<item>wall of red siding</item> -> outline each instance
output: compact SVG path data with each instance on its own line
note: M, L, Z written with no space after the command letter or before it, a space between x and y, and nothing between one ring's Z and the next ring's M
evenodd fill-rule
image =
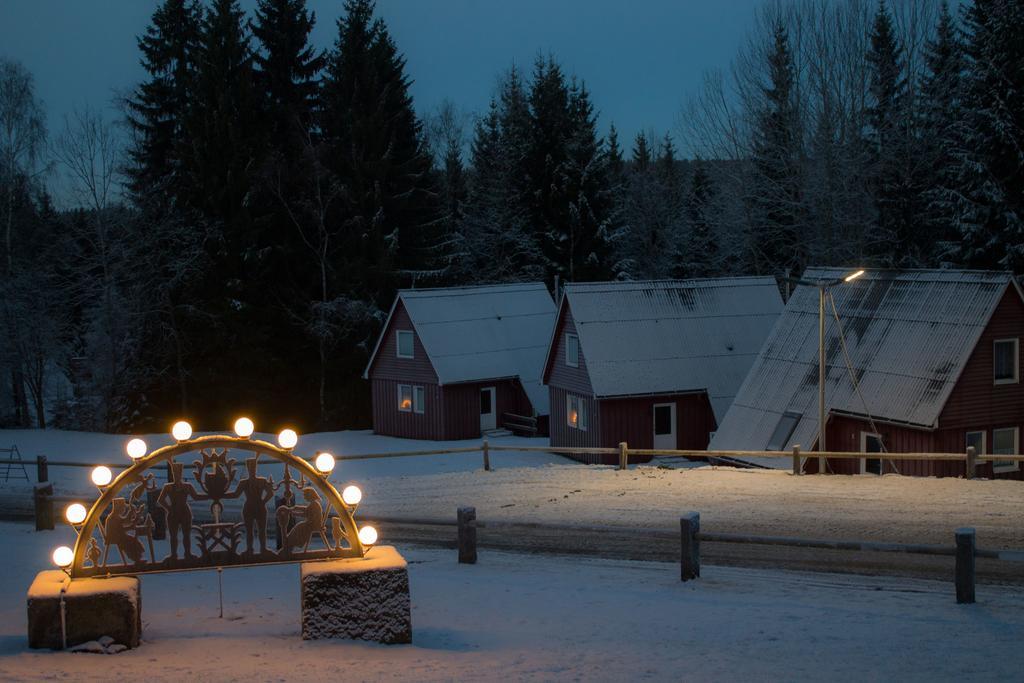
M601 445L616 446L624 440L631 447L647 449L653 448L653 408L654 404L676 403L676 449L691 450L702 450L707 448L711 432L715 430L716 424L712 408L705 392L666 396L613 399L603 399L599 400L601 415Z
M371 385L374 432L379 434L414 439L424 439L437 440L444 439L444 429L441 387L435 384L409 382L389 379L373 379ZM407 383L424 387L425 401L425 409L423 413L404 412L398 410L398 385Z
M554 346L554 352L549 360L549 366L546 373L547 379L546 383L552 387L558 387L579 395L592 396L593 392L585 357L584 348L580 347L578 367L568 366L565 361L565 334L577 334L570 307L566 304L562 309L561 316L556 326L557 332L553 340Z
M599 403L591 396L577 394L555 386L549 386L550 405L550 419L549 424L550 442L552 446L561 447L601 447L600 432L601 417L599 413ZM570 427L567 422L567 410L566 398L570 393L581 397L587 407L588 427L586 431ZM588 455L575 458L583 462L592 463L602 462L601 457L594 455Z
M399 301L386 329L377 354L369 373L369 379L394 379L406 383L427 384L438 384L438 377L418 336L415 332L412 322L403 304ZM397 357L397 333L400 329L414 331L414 357L410 359Z
M503 426L503 414L507 412L522 415L529 415L532 411L528 398L518 380L507 379L493 381L448 385L441 387L444 417L444 439L464 439L480 437L480 390L487 387L495 387L495 405L497 413L497 427Z

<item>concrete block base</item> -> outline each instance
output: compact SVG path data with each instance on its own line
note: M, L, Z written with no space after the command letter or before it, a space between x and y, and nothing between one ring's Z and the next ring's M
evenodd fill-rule
M378 546L371 549L364 558L301 563L302 622L302 638L307 639L341 638L373 641L388 644L410 643L412 638L410 599L407 562L392 546Z
M87 578L71 581L64 572L57 570L39 572L28 591L27 598L29 647L59 649L102 640L112 645L119 644L129 648L138 647L141 635L141 587L138 577ZM67 640L62 636L62 590L63 594L64 629Z

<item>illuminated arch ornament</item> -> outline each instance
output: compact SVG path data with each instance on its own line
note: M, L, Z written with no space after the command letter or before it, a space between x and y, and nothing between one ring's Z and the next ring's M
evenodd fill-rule
M133 464L112 480L108 468L97 467L92 476L101 493L82 518L82 504L71 504L66 511L67 522L79 533L73 550L58 547L53 560L73 579L80 578L363 557L377 538L373 527L358 529L353 516L360 496L342 496L327 478L334 466L334 457L320 452L314 465L291 452L298 436L289 429L282 432L278 445L252 438L252 422L244 417L236 423L237 436L220 435L191 438L191 428L182 422L175 425L176 443L146 454L142 440L133 438L127 448ZM259 475L262 455L284 465L280 481ZM154 543L155 513L165 515L166 538L159 544ZM281 531L280 549L267 547L268 531L276 521ZM166 464L169 473L166 483L159 484L152 468ZM241 463L231 455L240 451L251 454ZM283 502L279 507L272 507L276 498Z

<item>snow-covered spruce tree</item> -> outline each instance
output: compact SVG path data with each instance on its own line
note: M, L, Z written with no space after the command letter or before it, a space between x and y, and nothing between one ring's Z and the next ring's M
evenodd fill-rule
M197 58L202 10L198 0L165 0L155 11L145 33L136 40L147 77L126 101L126 115L133 139L126 171L133 200L139 205L156 205L156 210L166 213L179 200L184 189L182 158L186 137L185 126Z
M881 263L902 267L919 267L927 264L932 245L924 219L924 173L919 155L923 152L914 114L914 94L908 87L902 48L896 35L891 17L884 0L879 0L874 20L867 57L870 68L868 122L870 127L868 137L873 152L871 186L877 210L880 240L873 254Z
M379 308L387 309L397 287L432 279L443 273L443 255L437 252L442 239L439 200L429 157L422 138L421 125L414 112L405 63L382 20L373 18L374 4L368 0L348 0L338 24L338 37L328 59L321 96L320 127L328 153L325 163L346 187L333 219L344 224L346 266L351 292L374 302Z
M532 227L545 262L546 280L558 275L565 281L605 279L611 274L610 233L611 199L609 195L602 144L596 133L595 115L586 88L575 82L568 84L559 64L549 57L536 60L529 96L530 112L530 142L525 170L528 177Z
M466 140L466 116L452 100L445 99L434 114L428 117L425 129L427 142L437 175L442 212L439 251L442 256L443 275L440 280L449 284L461 283L461 279L456 272L456 264L463 256L460 229L467 196L467 172L463 156Z
M945 263L958 251L959 236L956 226L957 196L956 159L962 114L963 82L965 63L959 29L947 5L943 1L934 35L925 47L926 70L921 93L921 129L922 144L935 171L934 178L925 192L927 225L933 240L932 262Z
M1024 4L1016 0L976 0L964 10L967 64L963 95L963 113L951 182L945 187L960 237L958 248L951 256L955 263L968 267L1009 269L1017 273L1024 271Z
M673 252L672 277L679 278L707 277L719 274L720 260L718 238L712 224L712 202L714 198L715 189L705 161L698 159L694 160L690 183L684 204L684 222L680 237Z
M757 115L753 133L750 183L745 193L750 215L744 238L744 268L748 273L775 274L788 270L798 274L806 265L806 243L808 236L803 196L803 158L802 131L794 93L795 78L793 61L787 30L780 21L773 28L772 45L767 56L769 82L761 87L763 102Z
M666 149L656 159L652 155L647 134L642 131L635 137L631 161L621 202L624 222L621 238L615 242L619 258L617 265L618 277L622 279L656 279L669 277L678 243L676 193L670 183L678 178L674 158L666 159ZM670 147L667 155L675 155Z
M517 165L513 146L507 146L501 122L504 117L501 106L492 99L488 115L476 123L471 149L472 173L469 184L469 192L459 230L460 243L459 256L454 265L459 282L511 282L542 278L545 274L537 262L537 246L528 228L527 211L517 190L518 183L512 176Z

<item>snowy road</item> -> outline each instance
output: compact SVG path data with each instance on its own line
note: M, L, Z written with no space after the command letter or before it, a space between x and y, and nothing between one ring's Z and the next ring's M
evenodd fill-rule
M14 561L0 588L0 680L33 681L42 679L184 681L461 680L500 681L773 680L900 681L1007 680L1019 678L1024 662L1024 590L980 586L976 606L956 606L949 583L714 567L706 567L700 581L678 583L676 564L542 557L482 551L478 566L457 565L452 551L400 548L410 561L414 644L388 647L340 641L304 642L298 638L298 571L293 565L225 571L226 619L217 619L216 576L210 573L153 576L143 579L144 643L140 649L111 657L26 651L24 592L36 570L44 566L57 533L34 533L26 524L0 523L0 546Z

